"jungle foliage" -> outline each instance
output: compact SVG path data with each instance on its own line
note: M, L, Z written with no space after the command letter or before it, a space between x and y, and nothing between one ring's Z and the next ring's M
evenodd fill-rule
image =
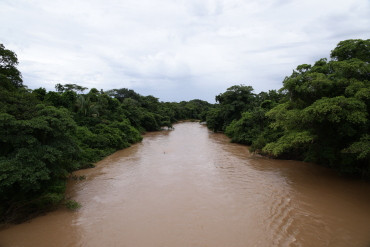
M18 61L15 53L0 44L0 199L0 222L18 221L52 208L63 202L66 182L69 175L74 170L93 166L92 164L117 150L128 147L132 144L141 141L143 132L159 130L163 127L171 128L173 123L179 120L190 119L205 119L205 113L212 106L208 102L197 100L177 103L173 102L161 102L153 96L143 96L131 90L125 88L106 91L98 90L94 88L85 93L89 89L76 84L59 84L55 86L56 91L47 91L43 88L31 90L24 86L21 74L17 68ZM69 205L69 200L63 203Z
M320 59L312 65L306 64L299 65L290 76L285 78L281 89L255 94L251 86L235 85L216 96L216 106L201 100L174 102L161 102L153 96L143 96L132 90L124 88L105 91L93 88L89 90L77 84L57 84L54 91L48 91L43 88L30 90L23 84L22 75L17 69L18 61L16 54L0 45L0 222L18 221L52 208L63 203L78 208L64 199L65 184L70 173L77 169L91 167L93 163L119 149L125 148L141 140L141 134L146 131L156 131L164 127L171 128L174 122L187 119L197 119L207 122L207 126L212 130L225 132L234 142L250 145L252 151L278 158L295 159L313 162L337 169L341 173L358 175L370 178L370 136L369 129L370 99L370 40L347 40L339 43L331 53L331 59Z
M272 91L253 94L253 89L249 86L240 85L229 88L225 92L215 97L219 104L207 114L207 126L214 131L224 131L235 142L251 145L251 150L277 158L294 159L318 163L336 169L342 173L370 177L370 140L369 125L370 103L370 40L347 40L339 43L335 49L331 51L331 61L324 58L317 61L312 65L306 64L298 65L292 74L284 79L283 86L278 92Z

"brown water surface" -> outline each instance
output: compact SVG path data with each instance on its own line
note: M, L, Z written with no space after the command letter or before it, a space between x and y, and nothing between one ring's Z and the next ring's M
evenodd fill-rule
M229 143L229 139L223 135L209 132L207 128L197 123L186 122L175 125L175 130L146 134L143 142L121 151L117 152L98 163L96 168L79 171L75 175L86 175L86 180L70 183L68 195L84 206L75 212L62 209L37 218L29 222L13 226L0 232L0 247L25 246L50 247L81 246L176 247L190 246L188 247L287 246L370 246L370 187L369 183L341 178L334 173L324 168L302 162L274 160L251 155L245 146Z

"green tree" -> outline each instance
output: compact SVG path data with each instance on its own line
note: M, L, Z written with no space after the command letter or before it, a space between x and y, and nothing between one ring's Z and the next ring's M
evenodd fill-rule
M365 40L357 39L349 39L351 40L347 40L339 42L337 46L331 53L331 58L337 61L340 61L349 60L353 58L357 58L358 59L366 62L370 62L370 56L369 52L370 48L370 39Z
M216 131L224 131L229 124L234 120L240 119L243 112L253 109L256 103L256 97L251 86L240 85L236 85L227 89L227 91L223 93L216 96L216 101L220 104L216 107L220 109L216 110L211 110L207 115L207 126Z
M240 85L236 85L227 89L227 91L223 93L216 96L216 100L222 107L225 115L225 119L226 125L235 119L240 119L242 112L246 111L253 108L255 99L255 94L252 93L254 89L250 86Z
M79 92L81 93L87 89L88 88L75 84L65 84L63 85L59 83L55 85L55 88L57 92L61 93L69 91L72 91L77 93Z
M320 59L313 66L304 64L297 67L293 74L285 79L281 90L287 93L288 98L286 102L279 105L270 110L267 115L272 121L271 127L276 130L281 129L281 137L267 144L262 150L266 153L278 157L302 159L333 167L343 172L361 174L365 176L370 176L370 161L368 155L359 145L367 146L369 133L370 85L370 68L369 59L370 55L369 40L348 40L340 42L332 52L331 56L333 60Z
M51 206L63 199L64 188L64 181L69 172L77 168L78 149L73 137L76 126L66 109L58 109L52 106L37 105L35 111L35 115L27 119L20 119L21 116L15 116L8 113L0 113L0 137L2 150L0 158L0 196L3 200L0 206L5 213L1 215L0 220L4 220L8 217L19 217L20 212L28 213Z
M3 44L0 44L0 87L7 89L18 88L23 87L22 75L21 74L19 70L17 69L18 61L16 54L12 51L5 48Z
M78 95L76 102L77 111L78 113L83 115L84 116L99 116L99 106L97 103L91 102L90 97L81 95Z

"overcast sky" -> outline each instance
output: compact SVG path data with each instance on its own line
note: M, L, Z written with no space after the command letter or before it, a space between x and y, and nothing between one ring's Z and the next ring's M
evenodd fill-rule
M56 83L75 83L86 87L106 90L116 88L130 88L144 95L153 95L163 101L175 101L188 100L197 98L213 102L215 96L235 84L252 85L256 93L273 89L279 89L285 76L289 75L296 66L303 63L311 64L320 58L327 57L339 41L347 39L370 39L370 0L103 0L0 0L0 42L7 48L15 51L19 59L19 68L23 75L24 84L33 89L44 86L47 90L53 90Z

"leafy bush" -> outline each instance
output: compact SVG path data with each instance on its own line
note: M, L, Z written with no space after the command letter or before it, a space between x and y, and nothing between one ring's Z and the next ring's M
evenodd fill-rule
M74 200L68 200L65 202L65 206L69 209L72 210L76 210L82 207L82 205Z

